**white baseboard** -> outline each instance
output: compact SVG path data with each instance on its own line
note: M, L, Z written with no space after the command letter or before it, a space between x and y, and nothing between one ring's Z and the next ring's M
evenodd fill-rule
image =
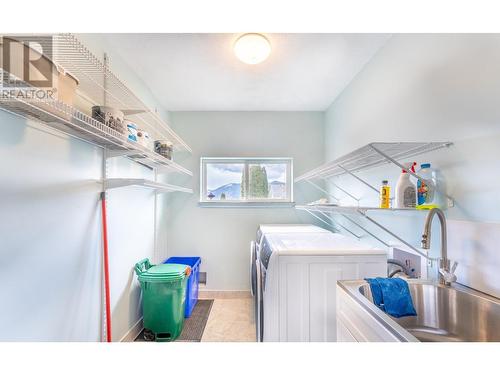
M251 294L250 291L242 290L226 291L228 290L208 290L200 287L199 294L199 299L238 299L251 298Z
M120 342L133 342L138 335L139 335L143 328L143 321L142 316L130 329L120 340Z

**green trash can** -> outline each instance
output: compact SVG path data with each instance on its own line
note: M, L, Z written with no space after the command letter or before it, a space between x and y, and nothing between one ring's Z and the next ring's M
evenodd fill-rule
M143 304L144 338L149 341L171 341L176 339L180 334L182 330L184 321L185 299L186 284L191 270L189 266L177 264L168 264L152 265L148 259L144 259L135 265L135 270L143 292L142 302Z

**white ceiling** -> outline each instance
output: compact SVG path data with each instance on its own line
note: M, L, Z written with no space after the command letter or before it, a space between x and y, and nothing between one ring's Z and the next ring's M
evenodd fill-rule
M170 111L321 111L326 109L364 66L384 44L391 35L385 34L266 34L272 46L272 51L269 59L258 65L245 65L233 55L232 46L239 34L106 34L105 38L112 47L130 66L149 87L161 104Z

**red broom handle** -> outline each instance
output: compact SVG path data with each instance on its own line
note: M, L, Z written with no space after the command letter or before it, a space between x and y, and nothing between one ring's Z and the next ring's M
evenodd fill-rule
M104 271L105 293L105 299L106 321L106 336L107 342L112 342L111 323L110 294L109 277L109 267L108 248L107 227L106 204L105 192L101 192L101 208L102 216L103 238L103 251Z

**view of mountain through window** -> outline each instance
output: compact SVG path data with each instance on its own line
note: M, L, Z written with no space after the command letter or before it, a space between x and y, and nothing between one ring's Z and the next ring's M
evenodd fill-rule
M229 162L225 160L218 161L218 160L203 159L204 183L202 201L259 201L263 200L278 201L291 201L290 177L291 173L291 159L285 159L276 160L268 159L240 159Z
M207 180L207 198L218 200L224 199L233 200L241 200L241 183L244 173L244 164L208 164L206 172Z

